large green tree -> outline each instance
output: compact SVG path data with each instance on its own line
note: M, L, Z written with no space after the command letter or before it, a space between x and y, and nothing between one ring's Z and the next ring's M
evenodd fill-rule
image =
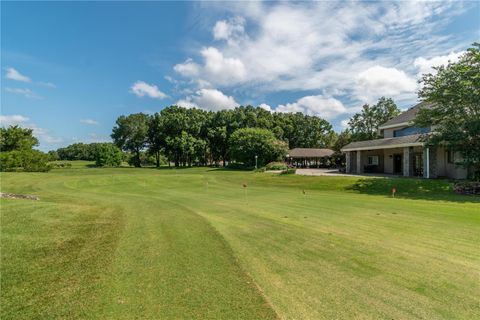
M182 165L191 165L192 163L207 164L207 134L208 136L207 123L211 114L203 110L197 109L188 109L176 106L172 106L162 110L156 118L151 122L149 137L151 137L150 143L155 142L156 144L155 149L162 148L169 160L174 162L176 166Z
M166 144L166 136L164 130L164 124L163 119L159 113L155 113L149 120L148 129L148 136L147 134L149 152L154 155L155 155L156 167L160 167L160 161L161 151L165 150Z
M96 166L107 166L111 167L114 166L118 166L121 164L123 157L122 151L115 145L111 143L97 143L95 150L95 158Z
M7 128L1 127L0 130L0 151L5 152L17 150L27 150L31 149L35 146L38 146L39 142L37 138L33 136L33 130L26 128L22 128L16 125Z
M0 130L0 171L47 171L51 169L51 167L48 163L48 155L38 150L33 150L33 147L39 144L38 139L33 134L33 129L23 128L16 126L11 126L7 128L1 127Z
M115 144L120 148L126 151L132 152L134 155L133 165L137 167L141 166L140 152L146 147L147 143L149 116L143 113L137 113L126 116L120 116L116 121L116 125L113 129L111 136Z
M290 148L294 148L298 147L305 148L324 148L329 146L334 132L330 123L320 117L305 115L302 113L299 112L295 113L274 113L274 124L272 130L278 138L288 142Z
M352 141L368 140L380 138L378 131L378 127L392 118L400 114L400 110L392 99L390 98L381 97L376 104L372 105L366 104L362 106L362 110L351 118L348 124L351 134Z
M422 108L419 112L415 121L417 127L434 127L433 133L423 135L424 140L428 143L434 145L445 145L448 149L461 153L461 159L458 159L457 164L469 168L473 168L472 176L480 180L480 44L476 43L461 56L458 62L450 63L446 66L440 66L435 68L437 72L423 75L422 80L423 86L419 93L421 99L431 104L431 108Z
M230 138L231 150L231 155L233 159L242 162L248 166L253 166L255 163L255 157L258 156L258 165L264 165L269 162L283 159L288 151L288 146L284 141L278 140L272 132L266 129L256 128L243 128L235 131Z

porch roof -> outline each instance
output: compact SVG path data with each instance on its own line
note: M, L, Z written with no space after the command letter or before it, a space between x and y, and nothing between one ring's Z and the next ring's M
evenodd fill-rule
M400 137L389 138L370 140L354 142L350 143L342 148L341 151L344 152L349 151L366 150L385 149L402 147L419 146L423 146L424 143L420 140L420 133L415 135L411 135Z

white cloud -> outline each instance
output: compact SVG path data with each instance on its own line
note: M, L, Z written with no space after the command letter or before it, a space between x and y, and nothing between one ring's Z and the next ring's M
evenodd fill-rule
M321 117L328 120L336 117L347 112L347 110L340 100L330 97L325 97L321 95L315 96L306 96L301 98L293 103L288 103L284 105L280 105L274 110L280 112L301 112L308 115L313 115Z
M131 86L130 91L132 93L139 97L142 97L147 96L151 98L158 99L163 99L167 97L167 95L159 90L159 88L155 85L151 85L143 81L137 81Z
M236 44L238 40L245 36L245 19L241 17L236 17L227 21L225 20L217 21L213 29L213 35L214 39L219 40L226 40L230 44Z
M224 94L220 91L215 89L200 89L193 95L188 96L184 99L178 101L176 105L181 106L188 108L192 108L194 107L209 110L215 111L223 109L233 109L239 105L232 96L228 96Z
M15 94L22 95L27 98L32 99L42 99L42 98L34 93L34 92L27 88L14 88L6 87L5 90L7 92Z
M375 66L382 66L391 74L400 76L400 90L393 90L392 84L379 87L376 93L370 92L366 97L390 95L395 99L416 101L415 86L411 85L416 79L418 70L412 63L416 57L440 55L456 49L460 42L453 37L439 34L438 30L455 16L467 9L468 4L455 2L381 2L377 3L359 2L338 3L322 1L318 2L240 3L202 3L202 8L215 13L230 14L234 19L213 21L211 25L214 40L219 40L214 46L198 48L198 55L174 67L176 72L189 80L183 85L199 88L235 88L236 92L241 92L254 97L261 93L280 91L309 91L315 94L331 95L335 92L341 92L340 96L354 97L350 102L362 105L360 92L374 80L358 78L359 74L368 71L375 71Z
M97 125L100 124L96 121L92 119L81 119L80 122L81 123L89 125Z
M447 55L440 56L436 56L428 59L429 58L420 57L416 58L413 65L419 69L419 75L430 73L436 73L433 67L446 66L450 62L454 63L458 61L461 55L465 54L465 50L460 52L453 52Z
M21 115L0 115L0 126L4 127L8 127L14 125L20 125L25 123L30 119Z
M6 70L7 72L5 77L8 79L24 82L29 82L31 81L30 78L20 73L20 72L13 68L7 68Z
M185 62L178 64L174 66L174 70L180 74L186 77L194 77L200 74L200 66L194 62L193 61L192 59L187 59Z
M347 129L349 126L349 120L351 119L343 119L342 121L341 119L340 126L343 129Z
M29 121L29 118L21 115L0 115L0 126L4 127L8 127L13 125L17 125L24 128L28 128L33 130L33 135L39 139L41 145L43 143L50 144L55 144L59 143L63 141L63 139L54 136L50 134L49 130L39 127L35 124Z
M238 59L225 57L219 50L213 47L210 47L201 49L201 54L205 63L201 66L190 59L188 59L183 63L175 65L174 70L182 75L182 76L194 78L195 82L206 84L215 83L223 85L243 82L242 81L246 78L246 70L242 61Z
M378 66L371 67L357 75L356 81L357 95L360 100L367 102L373 102L382 96L393 97L401 97L402 94L414 94L418 86L416 80L408 75L403 71L393 68L382 67L377 65Z
M267 111L271 112L273 111L270 105L263 103L259 105L259 107Z

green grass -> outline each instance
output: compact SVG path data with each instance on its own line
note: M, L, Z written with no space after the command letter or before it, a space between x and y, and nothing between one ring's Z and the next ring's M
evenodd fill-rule
M244 172L201 168L172 170L120 168L116 169L78 168L56 170L46 173L4 173L0 174L2 191L38 195L41 201L1 199L1 319L62 318L116 319L148 318L153 319L330 319L334 318L435 319L471 319L480 317L480 202L478 198L452 194L446 182L408 179L329 177L311 177ZM398 189L396 199L390 198L390 190L394 186Z

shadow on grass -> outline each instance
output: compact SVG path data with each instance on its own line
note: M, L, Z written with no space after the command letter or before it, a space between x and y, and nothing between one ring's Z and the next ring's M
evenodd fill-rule
M392 189L396 188L395 198L411 199L436 200L458 202L480 202L480 197L476 196L463 195L455 194L452 189L453 183L446 180L428 180L413 178L364 178L358 180L352 185L345 187L346 190L355 191L362 194L377 195L382 195L388 197L392 197Z

